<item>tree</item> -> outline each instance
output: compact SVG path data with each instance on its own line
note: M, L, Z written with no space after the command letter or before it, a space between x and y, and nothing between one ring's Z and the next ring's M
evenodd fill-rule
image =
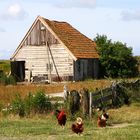
M138 65L138 76L140 76L140 56L135 56L136 61L137 59Z
M138 73L137 64L137 60L133 57L132 53L132 49L131 47L127 47L127 45L122 43L123 42L116 41L118 42L112 42L112 40L108 40L106 35L99 35L97 34L96 38L93 40L95 41L97 45L97 49L99 53L100 57L99 61L100 67L100 76L102 77L107 76L105 77L110 77L114 78L119 77L125 78L123 77L133 77L137 75Z

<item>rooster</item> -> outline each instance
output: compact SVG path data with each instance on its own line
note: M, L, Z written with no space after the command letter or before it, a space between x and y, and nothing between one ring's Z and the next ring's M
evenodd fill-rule
M80 135L83 131L84 130L83 125L83 123L82 118L78 117L76 121L76 123L72 124L71 128L73 132Z
M56 115L58 122L58 124L64 128L64 127L66 123L67 117L66 118L66 114L63 110L59 111L61 110L56 110Z

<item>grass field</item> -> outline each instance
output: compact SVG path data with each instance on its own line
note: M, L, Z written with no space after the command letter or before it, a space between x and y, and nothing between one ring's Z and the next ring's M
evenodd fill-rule
M140 140L140 102L132 102L131 106L122 106L121 108L108 110L109 114L110 114L110 118L108 122L108 126L105 128L97 128L97 115L94 115L92 119L84 119L84 131L81 136L74 134L71 130L71 125L73 122L68 115L68 117L65 129L62 129L59 125L58 127L57 121L54 115L50 114L46 115L38 115L30 116L30 118L20 118L17 116L0 114L0 140L72 140L104 140L102 139L111 140ZM6 86L0 86L0 99L5 103L9 101L14 97L15 93L20 93L24 97L27 93L36 91L42 89L46 91L46 93L59 92L63 91L63 83L59 84L44 85L20 85L10 86L12 85ZM71 83L67 83L69 90L75 89L78 90L84 87L89 88L87 89L93 90L96 88L103 88L111 84L111 80L93 80L95 81L90 81ZM140 97L138 92L134 98Z
M139 108L140 110L140 105L138 102L137 104L133 104L130 106L124 106L118 109L112 109L108 111L110 115L110 118L108 122L109 125L105 128L98 128L96 124L97 117L93 117L93 119L89 120L84 120L84 131L82 135L80 136L75 134L71 131L71 127L72 121L68 118L66 125L64 129L57 125L57 121L54 115L50 114L45 116L34 116L30 118L25 118L19 119L18 117L14 116L2 117L1 115L0 126L0 139L3 140L72 140L104 140L102 139L109 140L139 140L140 138L140 113Z
M72 140L111 140L140 140L140 102L139 104L140 95L138 91L134 96L132 94L130 98L134 100L130 106L122 106L121 108L108 110L110 117L108 121L108 126L105 128L97 128L97 114L92 117L92 119L84 119L84 131L81 136L74 134L71 130L71 125L73 122L68 115L68 117L65 129L62 129L59 125L58 127L57 121L54 115L50 113L51 114L45 115L38 115L30 116L30 118L19 118L18 116L10 115L3 114L1 111L0 116L0 140ZM49 93L53 93L62 92L63 90L64 83L57 83L59 84L37 85L30 84L26 85L7 85L9 86L0 85L0 103L8 104L14 98L16 93L20 93L23 98L30 92L34 93L39 90L44 90L46 94ZM101 89L111 85L112 80L86 80L88 81L71 83L65 83L70 91L74 89L79 90L83 88L87 88L92 91L97 88ZM9 72L9 61L1 62L0 60L0 70L1 70L7 73Z

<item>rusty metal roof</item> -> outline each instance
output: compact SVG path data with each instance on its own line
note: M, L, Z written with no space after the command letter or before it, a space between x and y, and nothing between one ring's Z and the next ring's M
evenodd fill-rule
M53 31L58 37L72 53L76 58L99 58L99 55L96 49L96 43L81 33L69 24L70 23L65 22L53 21L43 18L44 20L47 24Z

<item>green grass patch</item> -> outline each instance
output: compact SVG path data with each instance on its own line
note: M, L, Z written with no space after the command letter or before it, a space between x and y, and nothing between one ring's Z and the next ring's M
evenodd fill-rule
M72 122L70 121L67 122L65 129L64 129L57 125L57 123L55 119L50 121L46 117L46 120L22 120L6 120L2 122L0 122L0 138L6 137L4 138L6 139L10 139L14 138L15 140L22 139L33 139L33 138L41 140L40 139L64 140L62 139L68 140L72 140L70 139L77 140L90 140L88 139L100 140L104 139L109 140L134 140L138 140L140 136L140 132L139 134L140 128L140 121L131 125L127 125L129 126L115 128L111 127L101 128L97 128L97 126L93 123L92 122L90 123L85 122L84 126L84 133L80 136L73 133L70 128Z
M52 140L91 140L89 139L98 140L104 140L102 139L111 140L138 140L140 136L140 111L139 113L140 106L138 105L133 104L130 106L124 106L118 109L112 109L108 111L110 115L110 120L109 118L108 123L109 125L105 128L98 128L97 125L97 119L98 118L94 117L90 120L88 119L84 119L84 131L82 135L80 136L73 133L71 129L71 124L74 122L70 119L69 115L68 117L65 129L61 128L57 123L56 117L52 114L51 113L47 115L36 115L30 118L24 118L20 119L15 116L9 116L6 118L1 118L0 123L0 139L9 140L26 140L24 139L31 140L35 139L38 140L45 140L43 139Z

